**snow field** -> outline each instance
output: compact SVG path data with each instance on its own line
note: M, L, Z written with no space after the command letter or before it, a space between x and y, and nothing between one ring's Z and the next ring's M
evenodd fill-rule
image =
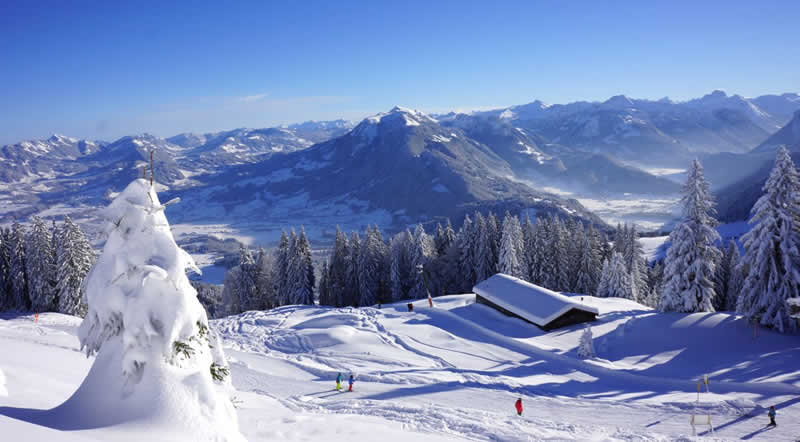
M724 314L662 314L625 299L583 297L582 301L599 309L599 320L591 324L597 358L581 361L576 356L582 325L547 332L474 302L472 294L436 298L436 309L427 308L427 301L418 301L412 314L402 303L378 309L330 308L289 306L265 312L251 312L210 322L220 336L231 364L240 429L248 440L308 440L355 441L380 439L387 442L468 440L489 441L568 440L589 441L734 440L794 441L799 433L800 357L796 336L760 331L757 340L739 318ZM6 351L0 354L0 369L6 373L9 396L0 400L0 432L38 436L43 440L135 440L147 430L128 425L64 432L28 424L20 410L53 408L74 392L93 362L78 352L75 334L79 320L65 315L43 314L36 325L29 316L0 319L0 341ZM713 437L690 438L689 416L696 411L711 414L717 431ZM354 393L334 391L334 380L338 372L356 377ZM768 405L778 405L779 428L763 432ZM711 394L704 393L697 407L696 378L711 373ZM512 403L522 396L525 412L517 417Z

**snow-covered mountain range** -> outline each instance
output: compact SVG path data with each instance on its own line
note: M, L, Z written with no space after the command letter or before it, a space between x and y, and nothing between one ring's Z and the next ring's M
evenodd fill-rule
M153 150L156 179L185 202L177 220L199 224L247 224L251 230L276 231L289 224L318 223L318 228L309 227L309 235L326 235L335 224L354 229L372 223L391 229L450 216L457 223L463 214L480 208L498 211L530 209L530 213L555 212L597 223L599 219L577 202L548 192L605 197L612 195L675 195L680 185L652 169L683 168L694 156L701 156L713 184L721 187L756 172L772 157L767 148L798 132L794 125L785 126L800 107L798 93L747 98L716 91L703 97L685 102L640 100L617 95L606 101L548 105L539 101L501 109L463 114L430 115L400 107L367 118L355 125L345 121L312 122L262 129L244 129L202 134L183 133L166 139L147 134L128 136L112 142L80 140L56 134L47 140L27 141L0 147L0 196L4 209L0 215L5 222L37 213L50 216L97 207L143 171Z

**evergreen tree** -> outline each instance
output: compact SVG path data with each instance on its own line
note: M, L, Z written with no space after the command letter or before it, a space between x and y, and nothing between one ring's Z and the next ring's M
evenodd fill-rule
M345 305L350 306L358 306L361 295L359 291L359 255L361 244L360 235L355 231L351 233L350 241L349 254L347 261L346 276Z
M491 253L487 261L489 264L488 274L489 276L493 275L499 271L497 265L499 261L499 256L501 244L502 228L496 215L490 211L486 218L487 236L490 247L489 249Z
M396 301L408 298L408 293L410 289L410 285L412 258L409 254L411 247L409 244L412 240L410 232L407 231L396 234L391 240L390 246L391 252L391 264L390 275L392 299Z
M11 288L10 296L11 300L10 307L12 310L27 311L31 309L31 301L28 291L25 250L25 231L23 226L16 221L12 224L11 233L8 238L10 242L10 257L9 276Z
M499 255L498 269L501 273L520 278L524 277L523 268L524 263L523 252L523 235L519 220L516 216L511 216L507 214L503 222L501 241L501 245Z
M330 281L328 261L326 259L322 264L320 275L319 286L319 305L333 305L333 301L331 296L330 287Z
M591 327L587 324L585 327L580 339L580 342L577 353L579 358L583 359L592 358L595 356Z
M589 230L582 233L582 238L580 242L580 247L578 268L574 292L590 295L595 295L599 281L601 268L595 248L592 243L592 232Z
M459 256L458 265L460 277L460 290L465 291L469 291L477 283L477 277L475 267L475 258L474 254L476 249L476 230L470 217L467 214L457 237L457 241L459 252Z
M288 301L288 293L289 289L288 284L289 254L289 238L283 229L277 247L274 253L274 260L272 280L273 286L273 299L271 303L275 307L285 305ZM337 226L337 234L339 233Z
M491 230L481 213L476 212L473 224L475 241L473 254L476 282L482 281L487 279L495 273L494 271L497 267L492 261L494 254L494 240L492 236Z
M729 240L728 245L725 249L716 270L715 279L715 290L717 294L713 302L715 310L719 311L726 310L730 304L735 310L735 300L736 296L731 289L731 284L737 277L737 268L740 256L736 245L735 240ZM728 295L733 295L734 302L731 305Z
M365 231L365 237L361 244L361 249L358 255L359 262L358 265L359 287L360 298L358 304L361 306L370 306L379 302L379 298L383 276L382 275L384 255L382 251L383 242L379 231L376 226L375 229L369 228Z
M82 285L94 262L94 253L90 244L80 228L67 216L55 236L55 263L57 263L56 288L59 312L76 316L85 316L88 306L84 303Z
M413 235L413 241L410 256L412 257L411 266L411 278L412 282L408 297L415 299L419 299L427 297L428 293L426 285L425 274L424 269L432 255L432 249L429 237L425 232L422 225L418 224Z
M346 295L348 258L350 254L350 246L346 234L340 230L337 225L334 247L329 266L329 285L332 303L335 307L342 307L346 305Z
M28 287L32 310L37 312L56 311L58 307L55 290L54 254L52 243L52 236L43 220L36 215L33 219L32 227L26 238L25 247L25 264L28 277Z
M290 298L289 303L297 305L313 305L314 301L313 290L315 282L310 245L302 225L299 234L296 238L293 230L290 241L295 246L290 248L290 254L288 275L290 290Z
M616 297L634 300L634 296L631 283L631 277L625 266L624 258L621 254L614 252L611 259L605 267L604 265L603 273L601 277L602 282L601 285L603 291L596 294L600 297Z
M0 227L0 311L7 310L13 308L12 286L10 277L11 273L12 236L9 229L4 229Z
M259 248L259 251L255 260L255 266L256 274L255 279L258 302L257 310L262 310L274 308L278 306L277 294L275 290L275 282L272 278L275 276L274 265L274 255L265 251L263 248Z
M530 280L533 283L542 286L546 284L549 273L553 267L550 264L551 254L549 253L547 237L548 233L548 220L544 218L538 218L530 234L529 257L528 261Z
M729 271L728 285L725 294L725 310L732 311L736 311L737 303L740 293L743 287L744 279L744 274L742 273L741 258L740 252L735 240L731 240L727 252L726 260L728 261Z
M745 251L742 262L748 269L738 301L737 310L749 320L757 320L763 325L774 328L781 332L797 329L797 323L791 316L785 301L790 298L799 297L800 275L797 268L800 263L800 250L798 244L798 217L800 217L800 179L788 151L782 147L777 153L774 167L763 188L764 193L753 207L751 222L753 228L742 237Z
M720 258L720 253L714 243L720 239L714 227L718 224L714 218L713 200L709 190L709 185L705 179L702 166L696 159L690 168L685 186L682 192L683 220L670 235L671 246L667 253L665 262L664 285L661 298L661 309L665 311L693 312L714 311L712 302L716 295L714 287L714 277L716 266Z

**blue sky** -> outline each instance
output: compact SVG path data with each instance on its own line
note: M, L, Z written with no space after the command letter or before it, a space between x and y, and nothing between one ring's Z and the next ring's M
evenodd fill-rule
M541 100L554 104L578 100L603 100L620 93L639 98L691 99L718 88L746 96L800 91L800 60L796 48L799 1L481 1L378 1L138 2L24 1L0 1L0 143L47 137L51 133L110 140L126 134L148 132L165 137L186 131L204 132L242 127L263 127L312 119L359 118L400 105L433 112L490 108Z

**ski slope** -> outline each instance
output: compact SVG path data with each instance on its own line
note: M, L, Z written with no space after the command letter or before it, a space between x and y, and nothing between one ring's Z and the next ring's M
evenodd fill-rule
M474 301L474 294L437 298L433 310L420 300L412 314L403 303L377 308L285 307L265 312L249 312L211 322L222 339L231 362L241 430L249 440L359 440L408 441L478 440L483 441L574 440L587 441L692 440L689 418L696 406L697 377L710 373L710 393L702 393L697 413L711 414L716 430L713 436L699 426L700 440L735 440L796 441L800 431L800 339L763 330L753 339L753 330L732 315L659 313L627 300L584 297L582 301L599 309L600 317L592 326L598 358L586 361L575 358L582 325L544 332L525 322L505 316ZM147 432L145 424L65 432L27 423L19 409L47 410L70 396L92 363L79 353L74 333L80 319L47 313L34 325L30 316L10 317L0 321L0 369L5 375L6 398L0 395L0 433L36 436L34 440L136 440ZM356 376L355 392L335 392L333 383L337 373ZM773 430L764 427L768 405L777 405L779 426ZM521 396L526 412L517 417L512 403Z

